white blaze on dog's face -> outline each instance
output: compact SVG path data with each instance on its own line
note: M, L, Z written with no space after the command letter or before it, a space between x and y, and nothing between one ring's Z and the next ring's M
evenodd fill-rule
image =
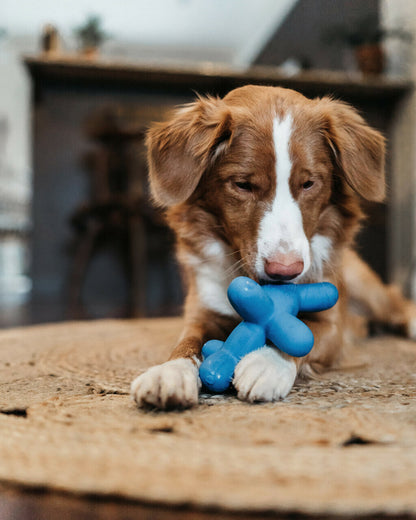
M277 279L284 280L294 279L308 271L310 264L310 251L309 242L304 231L302 213L298 203L292 196L290 185L293 164L290 155L290 143L293 121L290 112L280 119L276 117L273 122L273 139L276 161L276 189L274 198L270 209L265 212L260 222L257 244L257 253L255 265L257 275L260 279L269 280Z

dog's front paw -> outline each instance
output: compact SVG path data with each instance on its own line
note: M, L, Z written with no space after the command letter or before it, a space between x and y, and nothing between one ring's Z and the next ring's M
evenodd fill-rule
M199 377L198 366L190 359L186 359L182 358L169 361L151 368L136 378L131 385L131 394L139 407L156 407L161 409L180 408L188 408L198 404L198 399L199 389L201 385Z
M295 362L288 357L284 357L277 349L266 346L245 356L238 364L236 368L233 383L238 393L239 399L251 402L267 402L279 400L287 396L293 386L297 373Z

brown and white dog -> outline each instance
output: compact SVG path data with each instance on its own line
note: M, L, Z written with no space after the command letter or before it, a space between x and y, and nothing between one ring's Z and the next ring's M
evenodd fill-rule
M252 402L277 400L285 397L290 391L298 374L320 372L338 362L345 339L348 299L357 300L372 319L402 328L411 336L415 336L416 308L393 287L385 285L351 249L361 219L360 198L370 201L382 201L385 195L384 166L385 144L381 134L368 126L356 111L346 104L326 97L311 100L292 90L270 87L246 86L232 91L222 99L206 97L178 109L167 122L153 125L147 136L151 191L156 202L167 209L167 222L176 233L178 258L186 278L185 326L178 344L167 362L151 368L136 378L132 385L132 394L139 406L154 406L159 408L188 407L197 404L200 384L198 370L203 342L211 338L225 338L239 320L227 300L226 291L231 279L243 274L261 282L291 281L295 283L330 281L339 288L340 298L334 309L303 317L315 335L315 346L309 355L300 359L290 358L272 345L267 345L243 358L237 366L233 382L240 399Z

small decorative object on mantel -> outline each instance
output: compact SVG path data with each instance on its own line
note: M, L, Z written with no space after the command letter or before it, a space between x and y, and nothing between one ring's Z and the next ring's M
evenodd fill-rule
M413 39L412 34L401 29L388 29L381 27L377 16L367 16L367 17L357 20L351 26L343 25L338 25L331 28L324 34L323 39L326 43L343 42L353 49L358 69L364 74L369 75L376 75L384 72L385 64L385 51L382 42L389 38L395 38L410 43Z
M43 29L41 37L41 45L42 51L45 56L54 56L61 53L61 43L59 34L57 28L51 24L47 24Z
M93 59L97 57L100 45L110 36L102 29L101 17L92 14L81 27L76 28L74 32L79 44L80 51L83 56L90 59Z

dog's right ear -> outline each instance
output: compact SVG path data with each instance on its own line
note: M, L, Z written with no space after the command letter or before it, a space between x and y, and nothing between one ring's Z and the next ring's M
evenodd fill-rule
M354 108L343 102L326 98L319 100L320 113L326 116L326 127L323 132L330 146L338 169L343 179L355 192L368 201L383 202L385 194L385 139L380 133L369 126Z
M230 145L232 137L232 121L231 114L225 103L220 99L209 97L201 98L194 102L176 110L167 122L154 124L148 132L146 142L148 153L148 160L151 192L156 203L162 206L170 206L183 202L189 198L195 190L202 176L214 163Z

